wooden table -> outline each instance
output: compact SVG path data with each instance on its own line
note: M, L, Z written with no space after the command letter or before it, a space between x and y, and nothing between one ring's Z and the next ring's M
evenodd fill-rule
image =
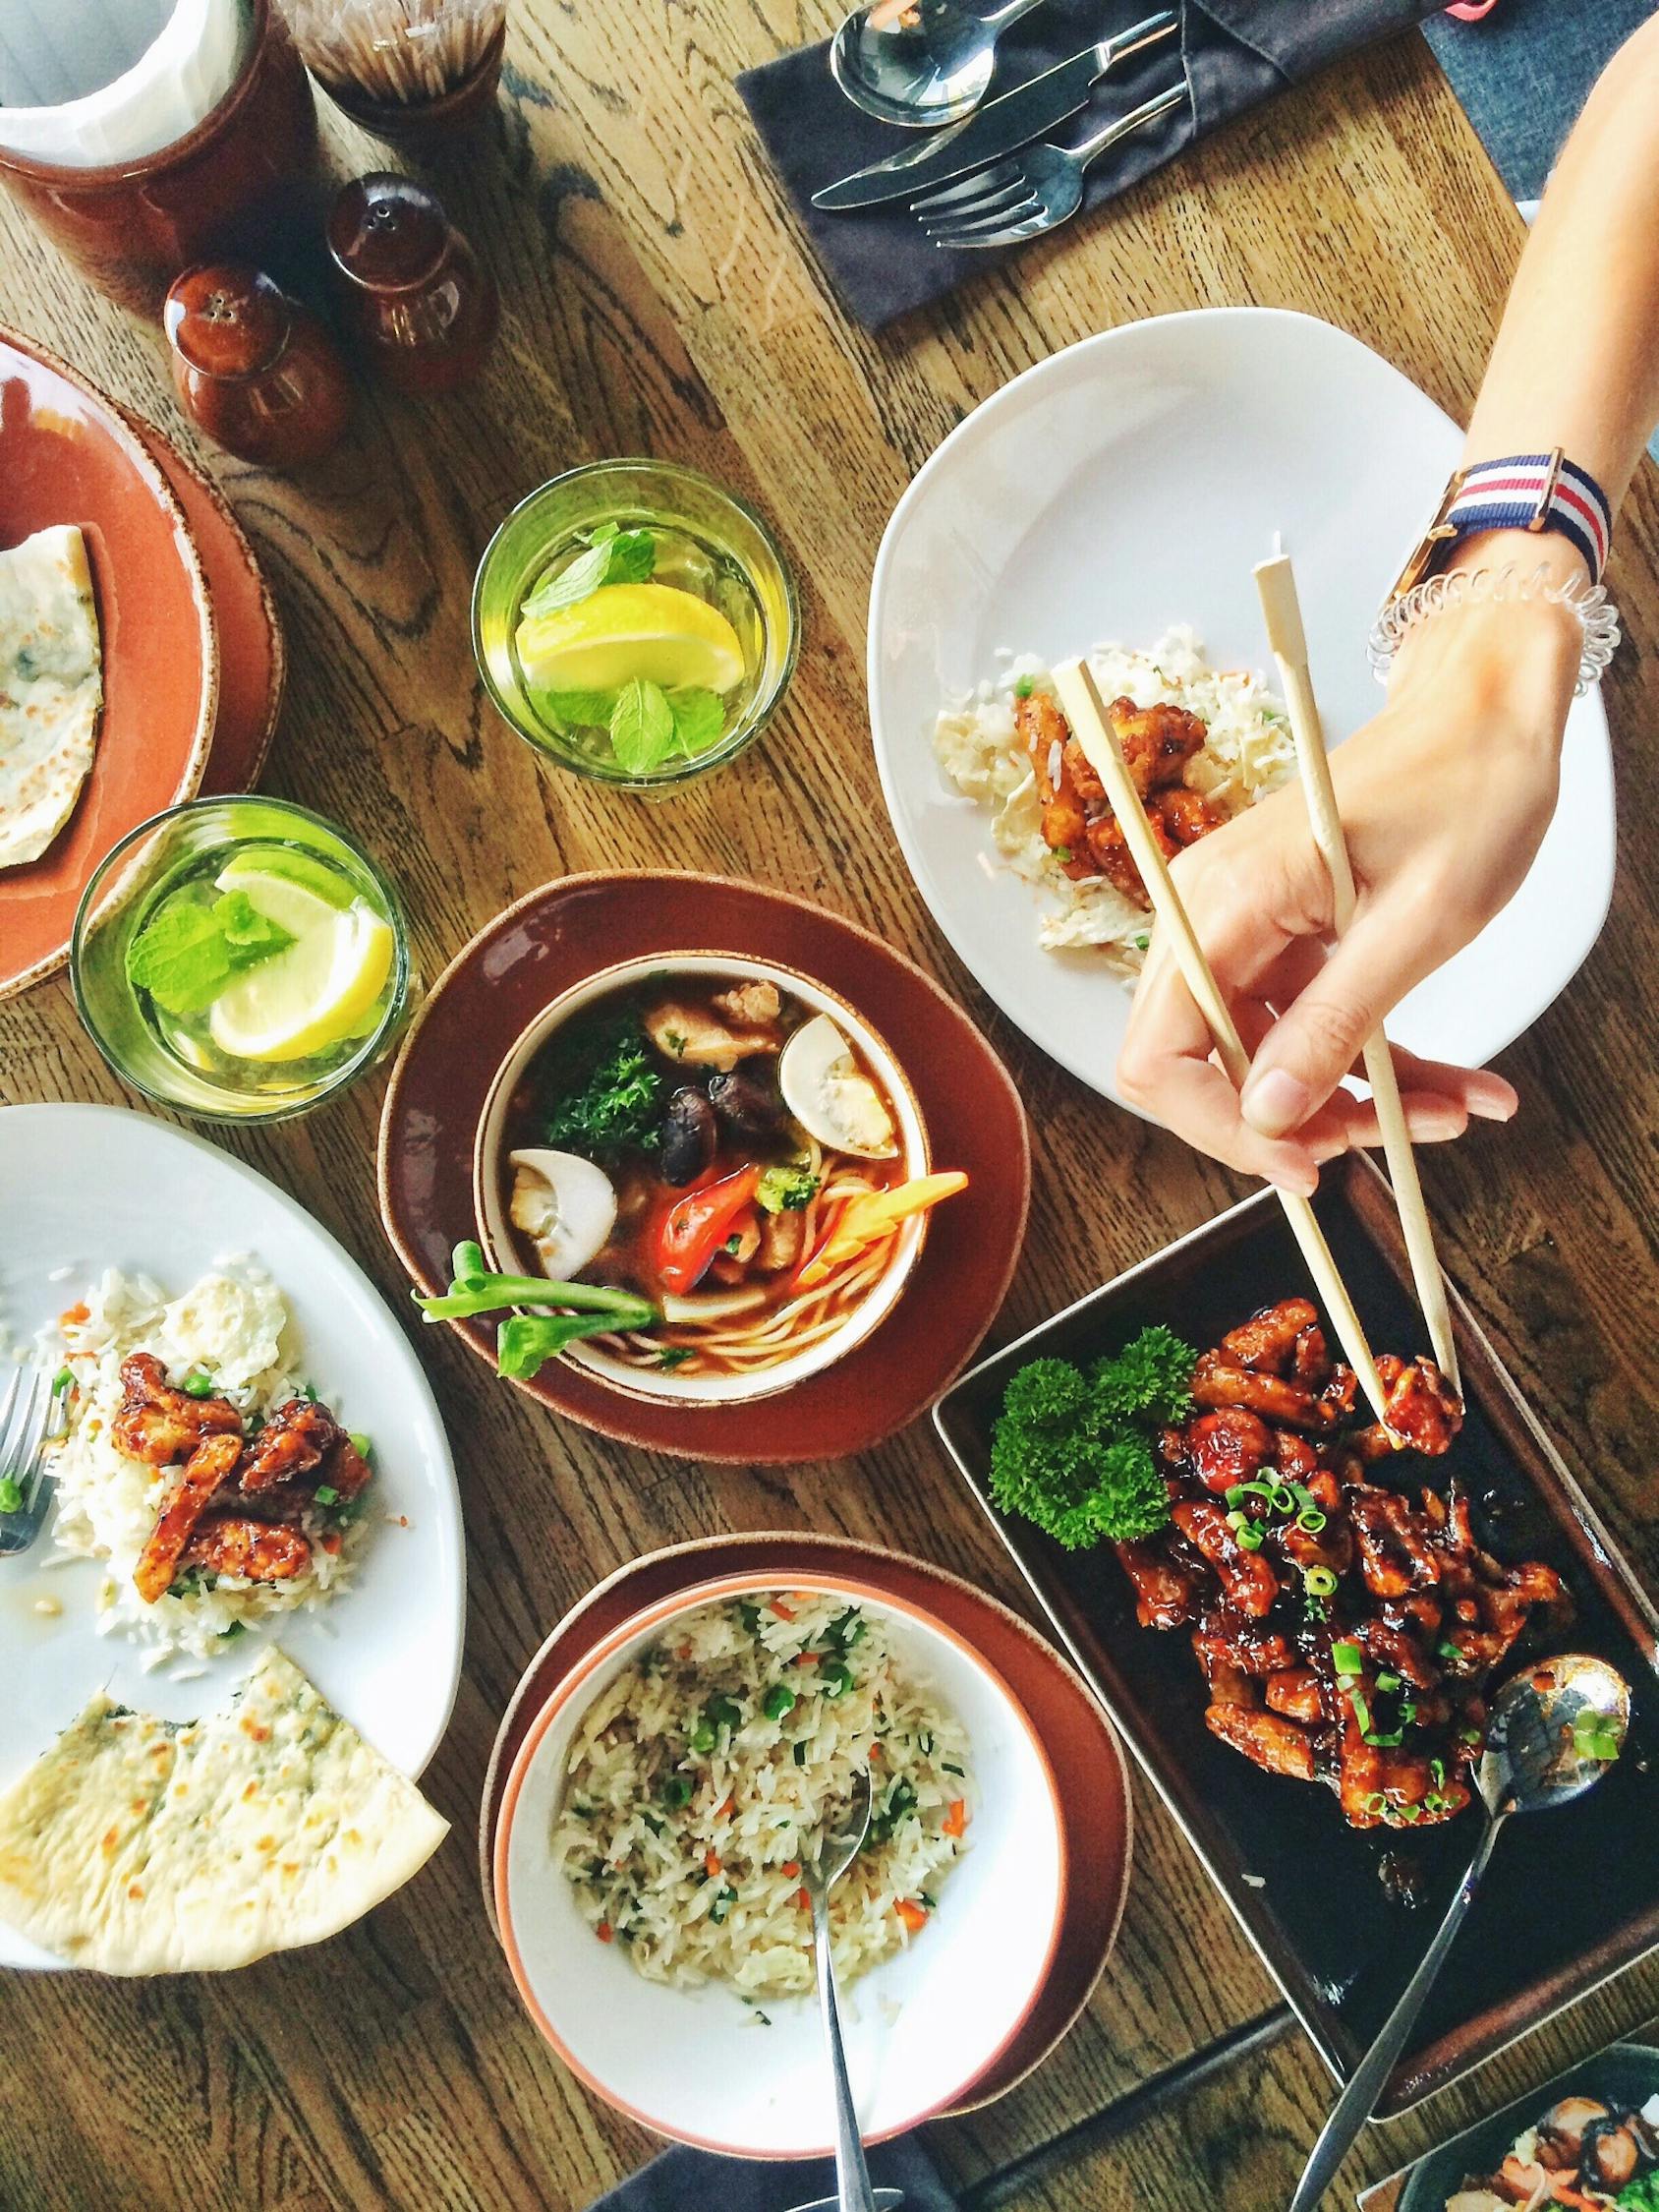
M1231 1201L1231 1178L1087 1093L1014 1034L954 962L920 904L888 831L868 744L861 674L867 590L877 538L909 476L966 411L1035 360L1105 325L1201 304L1263 302L1320 314L1366 339L1457 413L1467 409L1522 231L1422 42L1399 41L1249 119L1149 186L878 342L837 312L730 88L734 71L830 27L840 0L636 0L610 7L517 0L493 136L440 181L503 283L504 339L481 386L430 408L364 389L352 442L307 485L205 455L257 544L289 626L291 692L267 783L350 823L401 874L428 974L511 899L564 870L634 864L753 873L889 932L958 992L1018 1074L1033 1123L1038 1184L1029 1247L997 1334L1006 1337ZM524 2017L483 1915L471 1840L488 1742L524 1657L591 1582L642 1549L721 1527L833 1528L938 1558L1019 1602L1009 1568L921 1426L860 1462L777 1472L706 1469L603 1444L491 1381L455 1341L421 1339L454 1437L467 1509L472 1599L466 1672L452 1729L426 1781L456 1834L413 1886L346 1937L234 1976L133 1984L50 1977L7 1984L0 2202L24 2212L190 2204L194 2212L583 2207L654 2146L570 2082ZM1659 1572L1649 1514L1659 1425L1642 1340L1659 1305L1654 854L1659 819L1636 670L1659 637L1652 481L1628 509L1611 580L1630 637L1608 688L1616 737L1629 732L1620 878L1610 924L1581 977L1505 1064L1527 1103L1513 1131L1480 1130L1425 1171L1450 1264L1641 1570ZM767 738L739 766L665 808L540 775L480 697L467 637L468 585L488 531L523 491L579 459L645 450L683 457L754 497L776 521L804 589L806 642L793 691ZM987 2114L931 2131L969 2207L1261 2212L1286 2198L1330 2086L1182 1839L1137 1777L1137 1862L1123 1934L1088 2016L1045 2070ZM155 336L93 294L5 203L6 316L179 436ZM408 1310L374 1212L372 1156L378 1082L309 1120L222 1141L301 1197ZM1345 2192L1656 2008L1659 1966L1649 1964L1353 2154ZM121 1100L56 980L0 1010L0 1096ZM331 154L342 173L384 165L384 153L332 118Z

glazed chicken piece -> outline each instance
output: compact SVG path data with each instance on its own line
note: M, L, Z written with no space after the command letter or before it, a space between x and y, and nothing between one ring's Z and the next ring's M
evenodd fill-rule
M1255 1475L1272 1460L1274 1435L1258 1415L1243 1407L1227 1407L1200 1415L1189 1424L1185 1435L1185 1451L1192 1472L1208 1490L1220 1495Z
M1193 1637L1193 1648L1212 1685L1224 1666L1257 1678L1267 1677L1297 1664L1295 1650L1287 1635L1222 1605L1205 1614Z
M1237 1704L1212 1703L1205 1712L1205 1722L1210 1731L1269 1773L1306 1781L1316 1779L1317 1766L1312 1739L1300 1725L1280 1714Z
M1116 816L1108 812L1089 822L1086 834L1087 849L1093 864L1090 872L1105 875L1124 897L1143 908L1150 906L1141 875ZM1176 847L1157 818L1148 817L1166 859L1173 858Z
M1394 1599L1440 1580L1440 1563L1408 1501L1397 1493L1364 1484L1349 1490L1346 1501L1359 1545L1362 1573L1367 1587L1377 1598Z
M134 1574L135 1587L146 1603L155 1603L170 1588L192 1537L212 1499L233 1478L243 1448L241 1435L209 1435L193 1450L140 1555Z
M222 1434L242 1437L242 1416L228 1400L214 1396L199 1398L169 1386L164 1365L150 1354L137 1353L123 1362L119 1372L125 1396L109 1431L118 1448L130 1456L161 1468L189 1458L205 1436Z
M1422 1356L1408 1363L1387 1353L1376 1360L1378 1373L1384 1385L1388 1427L1409 1447L1429 1457L1446 1453L1462 1426L1463 1403L1431 1359Z
M248 1516L215 1513L204 1518L196 1529L183 1554L183 1566L263 1582L294 1579L306 1573L312 1561L312 1546L303 1533L292 1527Z
M1164 702L1143 709L1123 695L1111 702L1107 712L1136 789L1144 799L1151 793L1181 783L1188 762L1202 747L1208 734L1205 723L1184 709Z
M326 1407L306 1399L295 1399L276 1409L251 1443L241 1477L241 1487L250 1496L309 1473L320 1463L342 1435Z
M1157 793L1147 803L1148 818L1163 835L1160 842L1183 850L1224 825L1224 818L1200 794L1183 786L1175 786ZM1173 857L1167 848L1165 857Z
M722 1016L753 1030L777 1021L781 1012L781 997L775 985L763 979L749 979L711 995L710 1004Z
M727 1074L746 1058L776 1056L782 1042L774 1020L732 1017L716 1019L701 1006L684 1003L670 996L658 1001L642 1012L641 1021L657 1050L665 1058L689 1066L709 1067Z
M1197 1606L1197 1582L1188 1570L1146 1543L1124 1541L1114 1545L1117 1556L1135 1591L1137 1616L1142 1626L1166 1628L1176 1626L1191 1618Z
M1298 1332L1293 1345L1290 1364L1290 1371L1294 1379L1317 1391L1330 1377L1333 1371L1324 1330L1314 1321Z
M1379 1616L1369 1616L1353 1624L1352 1635L1369 1660L1379 1669L1396 1673L1415 1688L1431 1691L1440 1679L1440 1670L1416 1636L1404 1627L1393 1625Z
M341 1501L349 1501L358 1496L372 1479L372 1470L368 1461L358 1450L346 1433L337 1431L318 1468L318 1487L332 1486Z
M1230 1363L1221 1352L1211 1351L1201 1355L1196 1365L1191 1388L1194 1400L1203 1407L1243 1407L1271 1422L1319 1433L1333 1426L1336 1416L1329 1407L1302 1384Z
M1269 1709L1302 1724L1315 1725L1324 1719L1324 1707L1319 1676L1311 1666L1293 1666L1274 1672L1267 1680L1264 1694Z
M1279 1596L1279 1582L1270 1563L1260 1552L1242 1549L1221 1507L1207 1500L1183 1499L1172 1508L1174 1525L1214 1568L1229 1605L1249 1618L1261 1618L1271 1610Z
M1248 1320L1222 1336L1221 1351L1231 1365L1277 1375L1289 1374L1298 1337L1317 1326L1317 1310L1308 1300L1295 1296L1261 1310Z
M1058 854L1066 874L1075 880L1100 872L1088 852L1089 820L1083 793L1078 789L1067 761L1068 748L1082 758L1061 709L1049 694L1037 691L1013 703L1016 729L1031 754L1038 796L1042 810L1042 834L1047 844Z

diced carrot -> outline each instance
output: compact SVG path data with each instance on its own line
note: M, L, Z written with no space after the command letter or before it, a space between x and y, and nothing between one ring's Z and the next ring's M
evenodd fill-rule
M769 1601L769 1609L778 1618L786 1622L793 1622L796 1613L780 1599L774 1598Z
M705 1863L706 1873L712 1879L721 1872L721 1861L716 1851L712 1848L706 1852Z
M66 1327L76 1326L85 1322L89 1318L89 1310L84 1302L78 1302L62 1311L59 1316L60 1325Z
M685 1642L678 1648L677 1656L680 1660L685 1661L691 1659L693 1648L690 1642Z
M613 1940L614 1932L609 1921L602 1921L598 1924L597 1935L601 1943L610 1944Z
M322 1533L317 1540L322 1549L331 1555L338 1555L342 1545L342 1540L338 1532L330 1530Z
M734 1794L729 1794L716 1811L715 1817L718 1819L729 1818L735 1809L736 1802Z
M883 1746L878 1742L872 1742L868 1754L869 1762L878 1763L883 1759Z
M952 1837L960 1837L964 1834L967 1822L967 1807L964 1799L957 1799L950 1804L947 1816L943 1825L943 1834Z
M803 1651L796 1658L792 1663L798 1666L812 1666L820 1663L822 1655L816 1652L808 1651Z
M790 1879L798 1877L800 1872L800 1863L793 1859L783 1863L780 1871L785 1878Z
M920 1931L925 1925L928 1916L925 1908L918 1903L905 1899L901 1899L896 1902L895 1910L905 1925L912 1933Z
M811 1911L811 1900L808 1892L804 1886L797 1892L797 1901L799 1909L806 1911Z

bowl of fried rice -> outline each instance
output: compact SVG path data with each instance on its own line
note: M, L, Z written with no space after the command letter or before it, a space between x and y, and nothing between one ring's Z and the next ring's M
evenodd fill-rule
M542 2033L588 2087L656 2131L734 2155L800 2159L828 2150L833 2117L816 1998L803 1864L868 1771L873 1811L865 1845L830 1896L830 1929L852 2084L867 2141L900 2132L961 2101L1025 2021L1049 1973L1065 1899L1066 1865L1052 1768L1032 1723L999 1674L942 1620L870 1585L807 1576L757 1585L742 1576L707 1582L641 1613L601 1642L553 1691L525 1738L504 1791L492 1869L499 1927L518 1989Z

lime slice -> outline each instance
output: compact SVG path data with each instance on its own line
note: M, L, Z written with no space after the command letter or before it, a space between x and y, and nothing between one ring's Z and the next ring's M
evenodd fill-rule
M396 942L390 925L361 902L342 913L295 884L283 887L297 902L281 914L264 904L267 882L257 900L253 884L236 885L295 936L295 944L241 973L212 1003L208 1026L214 1045L227 1056L253 1062L285 1063L313 1057L356 1032L381 994L392 965ZM295 928L301 898L313 908L313 918L304 928Z
M351 906L359 894L347 877L318 857L293 846L274 844L252 844L241 847L215 880L219 891L245 891L257 910L297 935L301 928L286 919L282 908L293 889L298 888L312 896L312 911L320 905L340 911Z
M606 585L574 605L521 621L517 634L518 655L526 678L534 687L556 693L616 690L633 679L655 682L665 689L697 687L722 694L736 686L744 676L743 651L737 633L725 615L693 593L658 583Z

